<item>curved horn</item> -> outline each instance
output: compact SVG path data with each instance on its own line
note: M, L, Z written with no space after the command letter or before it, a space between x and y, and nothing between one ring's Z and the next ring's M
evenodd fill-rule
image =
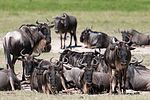
M43 24L37 20L36 23L37 24Z
M91 30L93 27L93 25L91 25L90 28Z
M79 64L79 65L86 66L87 66L87 63L82 63L83 61L82 59L78 60Z
M37 57L40 56L41 53L39 51L38 54L35 55L34 53L33 57Z
M141 61L137 61L137 64L139 64L143 62L143 59L139 60Z
M132 64L139 62L138 61L136 57L133 57L133 59L131 61Z
M66 64L63 64L64 67L68 69L72 69L72 67Z
M19 29L23 27L24 26L26 26L26 24L22 24L19 28Z
M48 23L48 24L52 24L51 23L48 19L47 17L46 20Z
M51 64L52 62L53 57L54 58L53 56L50 60Z
M66 64L67 64L69 60L68 59L67 57L64 57L62 60L63 63ZM65 60L66 60L66 61L65 62Z
M60 18L65 19L66 19L67 15L66 13L63 13L63 16Z
M24 55L23 52L25 49L23 49L23 51L22 49L20 53L21 55L21 56L25 57L25 53Z
M66 18L68 15L65 13L63 13L63 16Z
M94 57L91 63L91 65L97 65L98 63L98 62ZM94 63L94 59L96 62L97 63Z

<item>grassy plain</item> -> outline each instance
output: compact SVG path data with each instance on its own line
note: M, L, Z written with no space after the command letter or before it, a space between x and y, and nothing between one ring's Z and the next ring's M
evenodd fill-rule
M150 1L148 0L43 0L8 0L0 0L0 8L1 10L16 11L40 11L38 10L45 11L62 11L66 10L71 11L111 11L131 11L149 11L150 9Z
M45 22L47 17L50 21L54 20L51 18L54 17L58 15L60 15L64 12L76 16L78 21L77 36L78 34L78 41L79 43L79 38L81 31L87 27L93 26L92 30L100 31L104 32L110 35L115 36L120 39L121 39L121 35L122 34L118 33L118 29L124 30L125 29L133 28L137 30L146 34L150 34L150 0L0 0L0 38L4 38L3 37L7 32L15 30L19 28L22 24L33 23L37 20ZM102 95L78 95L80 94L74 95L47 95L39 93L29 91L25 91L21 90L22 91L12 91L0 92L0 100L36 100L52 99L53 100L89 100L102 100L100 99L107 100L148 100L150 97L150 93L142 95ZM40 56L40 58L48 59L52 57L58 58L60 54L56 53L50 53L45 53ZM150 66L150 55L148 54L138 55L138 54L135 56L139 56L144 58L144 62L143 62L146 66ZM1 47L0 50L0 61L1 67L4 67L4 57L3 50ZM56 32L52 29L52 40L55 42L59 42L58 39L58 35L54 33ZM18 61L15 68L18 73L22 69L20 64ZM0 47L3 45L0 42Z

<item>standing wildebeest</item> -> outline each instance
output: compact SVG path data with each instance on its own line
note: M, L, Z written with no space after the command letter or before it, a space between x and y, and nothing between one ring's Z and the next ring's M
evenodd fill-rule
M95 48L95 47L100 49L101 48L107 48L112 39L113 38L116 40L118 40L114 37L111 37L106 34L102 32L99 32L93 31L90 29L86 28L81 34L80 38L80 42L85 43L83 44L87 45L88 48Z
M65 43L67 32L69 32L71 37L70 40L69 48L72 44L72 37L74 37L75 46L77 46L77 41L76 32L77 24L77 20L74 16L70 16L65 13L63 13L63 16L55 17L54 21L51 23L53 23L55 28L55 32L60 34L61 45L61 49L64 48L65 48ZM64 36L64 45L62 45L62 38L63 40L62 34L65 33Z
M108 66L110 71L109 73L111 74L110 87L110 92L109 92L111 95L112 91L117 93L117 89L116 91L117 87L119 90L118 92L121 93L123 88L123 93L127 92L126 91L125 85L126 83L126 73L128 66L129 63L131 59L131 54L130 50L132 50L135 48L132 48L128 45L129 44L121 41L119 43L119 41L115 43L110 43L104 54L105 61L107 65ZM122 81L123 79L123 83Z
M14 73L14 65L19 56L21 56L20 54L21 50L24 50L23 54L31 54L36 48L40 44L41 46L41 44L45 45L41 47L43 47L46 45L44 44L49 44L51 41L50 31L50 27L45 23L44 24L32 25L23 25L17 30L12 32L8 32L5 36L4 38L4 42L3 44L5 56L7 68L9 65L12 70ZM43 43L40 42L42 41ZM44 48L39 48L42 49ZM12 54L12 59L11 57Z
M21 89L20 81L15 75L12 71L11 69L0 69L0 90L10 90Z
M122 40L128 42L130 42L128 41L132 42L132 44L141 46L144 45L150 45L150 35L146 35L139 32L133 29L129 30L123 31L121 31L122 35Z
M150 69L146 68L145 66L141 64L141 60L140 62L138 61L133 61L135 62L131 62L129 65L127 72L127 84L128 88L132 89L136 91L150 91Z

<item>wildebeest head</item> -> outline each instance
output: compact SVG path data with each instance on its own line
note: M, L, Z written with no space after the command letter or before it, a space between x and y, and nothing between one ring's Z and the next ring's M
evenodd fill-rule
M44 73L45 81L47 81L49 90L50 90L52 94L56 94L56 74L55 67L53 65L52 63L48 68L47 66L47 71L46 69Z
M39 31L41 31L41 32L45 36L45 39L46 39L46 47L44 49L46 49L46 51L50 51L51 50L51 30L50 30L51 26L49 26L47 23L41 23L41 22L36 21L36 24L37 24L38 28ZM48 50L47 50L48 49Z
M62 28L63 30L64 28L64 21L62 20L65 20L61 17L55 17L53 22L52 22L54 25L55 32L58 33L63 32Z
M40 53L36 55L34 54L35 55L24 54L22 53L23 51L22 49L21 53L21 54L23 57L22 62L23 60L24 71L25 77L28 78L30 77L35 67L38 66L38 63L35 59L36 56L37 58L40 54Z
M56 33L60 33L60 32L64 33L64 31L68 28L69 22L68 18L70 17L65 13L64 12L62 16L59 16L55 17L53 22L51 23L54 24L54 28Z
M132 41L133 34L132 34L128 31L121 31L122 35L122 40L126 42Z
M131 54L130 50L136 49L131 47L127 44L129 43L123 42L119 42L115 44L117 45L115 47L116 51L116 55L122 66L123 65L128 65L131 59Z
M86 66L84 69L83 78L82 76L83 84L83 92L86 93L90 93L90 91L92 87L93 74L94 70L91 66Z
M88 40L90 33L89 35L89 31L91 31L91 29L86 28L81 34L80 38L80 42L85 42L83 41Z

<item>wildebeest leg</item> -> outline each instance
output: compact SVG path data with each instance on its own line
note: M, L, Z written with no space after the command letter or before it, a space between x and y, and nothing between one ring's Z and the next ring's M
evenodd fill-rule
M69 47L71 47L72 43L72 36L73 36L71 32L70 34L70 42Z
M122 92L122 72L120 72L122 71L118 72L118 78L117 78L119 82L119 87L118 85L119 89L118 87L119 92L118 90L119 94L123 93Z
M112 80L113 82L112 70L113 69L109 68L109 73L111 77L110 80L110 87L109 94L112 94Z
M60 76L61 81L62 85L66 92L68 91L67 86L66 88L65 82L62 76Z
M85 95L88 91L86 82L83 86L83 91Z
M125 95L126 91L126 75L127 69L124 69L123 72L123 92Z
M45 85L42 85L42 89L43 93L46 93L46 89Z
M12 66L11 64L12 68L13 73L15 73L14 68L15 63L18 57L13 56L12 61Z
M62 33L60 33L60 37L61 43L61 50L62 48Z
M47 92L48 94L50 90L51 94L55 94L55 92L52 88L51 84L49 83L47 83L48 88Z
M8 49L8 46L6 42L6 39L4 37L4 44L3 45L5 57L7 70L8 69L11 68L12 64L10 53Z
M116 90L115 92L116 86L116 81L117 83L115 75L116 73L113 69L112 72L110 83L110 90L109 94L112 94L113 91L115 94Z
M65 32L64 37L64 45L63 49L65 49L65 44L67 32L66 34Z
M25 65L23 60L22 64L23 70L22 77L22 81L25 81L25 73L24 75L25 71L24 73L24 67Z
M12 90L15 90L14 85L14 81L11 76L12 75L9 75L9 79Z
M75 46L77 46L77 41L76 32L73 33L74 37Z

